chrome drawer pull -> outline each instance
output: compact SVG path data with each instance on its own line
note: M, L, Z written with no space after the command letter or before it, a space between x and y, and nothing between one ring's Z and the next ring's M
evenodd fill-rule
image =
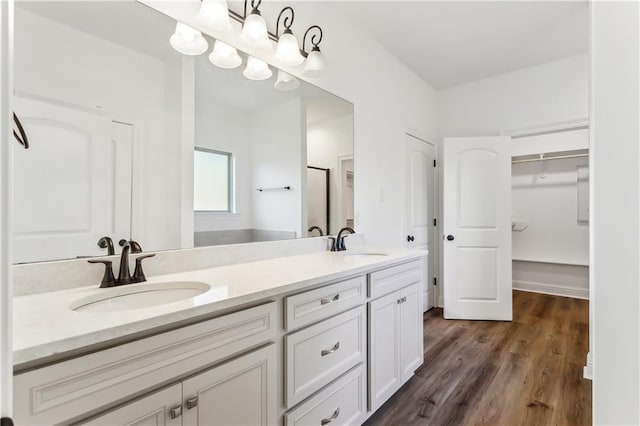
M339 406L334 412L330 418L322 419L321 421L321 425L325 425L330 423L334 420L339 416L340 411Z
M332 298L325 298L321 299L321 305L323 305L331 303L339 300L339 298L340 294L338 293Z
M181 416L182 414L182 405L180 405L170 409L170 415L171 419L175 419Z
M191 409L195 408L198 404L198 396L194 396L196 397L191 398L186 401L186 405L187 409Z
M334 352L338 350L340 346L340 342L339 341L330 349L326 350L326 349L321 351L321 356L325 356Z

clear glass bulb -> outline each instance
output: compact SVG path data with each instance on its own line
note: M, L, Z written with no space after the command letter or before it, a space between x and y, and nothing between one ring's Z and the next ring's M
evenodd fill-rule
M278 41L276 53L276 59L285 66L295 66L300 64L304 61L304 57L301 55L296 37L290 32L286 32L280 36Z

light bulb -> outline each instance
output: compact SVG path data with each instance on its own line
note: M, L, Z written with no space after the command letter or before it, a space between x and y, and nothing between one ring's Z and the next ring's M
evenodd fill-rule
M247 78L253 80L266 80L272 76L272 72L267 63L263 61L252 56L249 56L247 62L246 67L242 74Z
M237 52L237 49L219 40L216 40L214 46L213 50L209 56L209 60L215 65L221 68L229 69L238 67L242 63L242 59Z
M308 55L305 66L303 72L304 75L310 77L315 78L320 76L325 67L325 62L324 57L319 48L316 45Z
M226 0L202 0L202 4L198 16L199 21L203 24L217 31L226 31L231 30L231 23L230 23L228 6Z
M304 57L301 55L296 37L288 29L279 37L276 52L276 59L285 66L295 66L300 64L304 61Z
M290 91L294 90L300 86L300 81L296 78L290 74L282 70L278 70L277 76L277 80L274 86L277 90L284 91Z
M207 51L208 47L208 41L202 36L201 32L194 29L180 22L177 22L175 33L171 36L170 41L171 46L177 51L183 54L192 56L199 55Z
M259 13L252 12L246 19L243 26L243 36L252 46L259 48L267 48L270 44L266 23L263 17Z

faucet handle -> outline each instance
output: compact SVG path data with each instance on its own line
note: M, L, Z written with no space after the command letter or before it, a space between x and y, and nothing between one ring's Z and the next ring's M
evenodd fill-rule
M345 251L346 249L345 243L344 240L347 236L348 238L348 234L342 236L338 243L339 243L338 251Z
M331 240L331 247L330 251L334 252L339 250L337 250L336 238L329 235L328 240Z
M105 264L105 270L103 278L101 282L100 288L112 287L116 285L116 281L113 273L112 266L112 260L88 260L88 263L97 264Z
M155 254L148 254L137 257L135 260L135 263L136 261L134 273L132 278L134 282L145 282L146 280L142 267L142 260L155 256Z

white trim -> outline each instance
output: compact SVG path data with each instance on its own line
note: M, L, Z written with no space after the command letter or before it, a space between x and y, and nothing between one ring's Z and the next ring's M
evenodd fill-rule
M12 319L12 282L11 275L12 261L11 214L8 201L12 199L11 166L12 150L18 146L12 134L13 124L12 114L13 110L11 93L13 89L13 18L14 4L13 0L0 1L0 133L2 134L0 146L0 326L0 417L11 417L13 409L13 394Z
M588 118L580 118L580 119L551 123L543 125L526 128L524 128L500 131L500 136L510 136L513 138L517 138L552 133L589 128L590 123Z
M579 288L564 286L523 281L513 281L513 290L517 290L545 294L589 300L589 290Z
M586 359L586 364L583 368L583 376L584 378L589 380L593 380L593 360L591 354L591 352L588 352Z

